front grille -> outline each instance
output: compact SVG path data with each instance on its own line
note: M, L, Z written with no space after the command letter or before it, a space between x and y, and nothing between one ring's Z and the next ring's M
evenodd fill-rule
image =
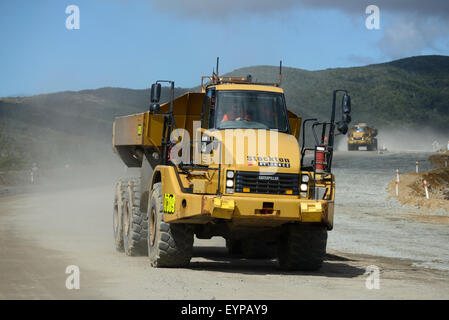
M272 194L286 194L286 190L292 190L293 195L299 195L299 174L295 174L277 173L269 175L258 173L260 172L255 172L237 171L235 175L235 192L243 192L243 188L249 188L249 193Z

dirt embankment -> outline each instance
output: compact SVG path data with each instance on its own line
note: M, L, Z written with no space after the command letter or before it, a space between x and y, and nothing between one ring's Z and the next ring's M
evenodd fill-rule
M424 209L434 210L443 209L449 212L449 151L441 154L436 154L429 157L429 160L436 169L417 173L413 172L401 174L399 179L398 188L399 193L398 200L402 205L415 206ZM391 196L396 197L396 179L393 179L388 186L389 192ZM424 184L426 180L428 187L429 199L426 199L426 194Z
M434 167L439 168L445 168L449 167L449 151L444 152L446 153L440 153L432 155L429 158L429 160Z

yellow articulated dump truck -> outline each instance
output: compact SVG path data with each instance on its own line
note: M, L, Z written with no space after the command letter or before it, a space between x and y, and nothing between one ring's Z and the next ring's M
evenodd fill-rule
M215 236L225 237L230 254L251 258L277 258L282 269L291 270L316 270L320 268L326 251L327 233L333 226L335 187L334 176L331 171L335 131L346 134L350 117L350 97L345 90L335 90L330 121L320 122L310 119L316 140L314 147L305 148L305 138L301 148L298 142L302 119L287 109L281 84L281 67L278 83L256 83L248 76L243 78L219 77L218 70L210 76L202 77L201 92L188 92L174 99L174 81L158 81L151 87L151 103L148 112L115 118L113 129L113 149L127 166L140 168L140 177L118 180L115 190L113 224L115 247L129 255L148 255L152 267L186 267L191 260L194 238L209 239ZM161 82L170 84L171 94L168 102L160 104ZM342 121L335 122L336 96L343 93L341 109ZM305 152L309 152L310 164L304 165Z
M349 131L347 135L348 149L349 151L358 150L362 145L362 147L366 146L368 151L377 151L378 147L378 142L376 137L378 133L377 129L371 126L369 126L365 123L360 123L353 126Z

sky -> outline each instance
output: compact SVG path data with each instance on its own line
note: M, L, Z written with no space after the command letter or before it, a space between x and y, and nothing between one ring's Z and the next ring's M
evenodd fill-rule
M367 65L411 56L432 54L449 55L449 1L445 0L346 0L245 0L188 0L16 0L12 1L0 0L0 97L31 95L61 91L116 87L139 89L147 88L158 79L174 80L177 87L191 87L199 85L201 76L211 74L216 61L216 56L220 57L220 73L226 73L245 66L264 65L278 66L281 59L284 66L309 70ZM367 29L365 20L372 21L372 11L366 12L368 5L376 5L379 9L379 29ZM79 29L67 29L66 20L73 24L73 11L66 12L67 6L76 5L79 10Z

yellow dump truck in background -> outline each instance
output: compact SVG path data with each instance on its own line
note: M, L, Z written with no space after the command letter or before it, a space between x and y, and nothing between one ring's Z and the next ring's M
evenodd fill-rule
M361 147L367 147L367 151L376 151L378 148L378 142L376 137L378 133L377 129L364 123L360 123L353 126L349 131L347 135L348 149L350 151L357 150Z
M139 177L118 180L115 190L113 222L115 247L129 255L148 255L152 267L184 267L190 263L194 238L209 239L214 236L224 237L230 253L243 255L248 258L278 258L281 268L289 270L315 270L320 268L326 251L327 231L333 228L335 188L334 176L331 172L335 128L346 134L350 110L350 98L345 90L335 90L330 121L320 122L313 118L313 130L320 130L322 136L313 148L306 148L304 138L302 149L298 142L302 119L287 109L283 90L280 88L281 68L278 83L256 83L248 76L244 78L219 77L217 60L217 72L210 77L202 77L201 92L190 92L174 98L174 81L158 81L152 85L150 111L138 114L116 118L113 127L113 149L127 166L141 168ZM161 83L170 83L170 101L160 105ZM339 92L344 93L342 100L342 121L335 122L336 97ZM303 161L306 152L313 154L311 164L305 165Z

